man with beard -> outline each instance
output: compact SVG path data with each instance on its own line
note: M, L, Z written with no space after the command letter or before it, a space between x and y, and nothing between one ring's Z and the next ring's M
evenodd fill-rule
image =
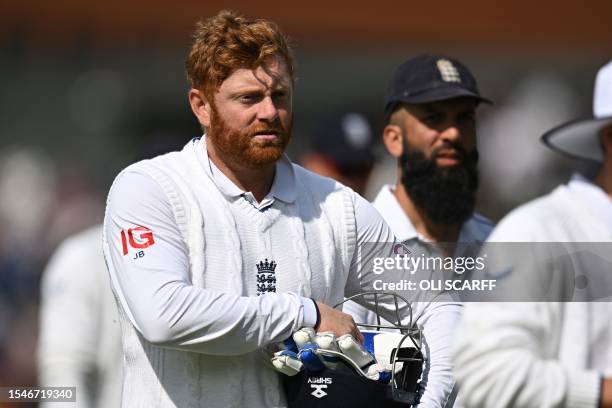
M405 240L417 237L425 241L444 242L484 242L493 225L483 217L473 212L478 184L475 108L482 102L491 103L486 99L480 96L475 78L465 66L457 60L440 56L421 56L406 61L397 69L388 85L385 106L387 121L382 138L389 153L398 159L398 178L395 186L384 186L374 201L375 206L393 230L397 238Z
M385 222L370 204L345 186L297 167L283 154L291 136L294 60L286 39L274 23L264 20L249 20L226 11L198 24L186 63L191 108L206 134L191 141L181 150L128 166L115 180L109 194L104 227L104 251L119 312L124 355L122 407L286 407L277 373L271 368L269 348L304 326L339 336L349 333L362 342L363 337L350 316L330 307L348 296L372 287L373 272L359 270L358 250L364 263L374 256L390 255L394 237ZM421 317L418 324L428 336L437 319L458 319L460 306L452 303L438 304L421 310L422 299L417 292L411 300ZM437 377L451 377L450 361L434 356ZM441 339L445 336L444 330L437 329ZM400 311L408 317L407 306ZM436 391L449 394L448 388Z
M417 240L432 243L443 243L441 250L452 250L454 256L475 256L481 243L485 241L493 226L490 221L474 212L475 196L478 182L475 114L480 102L491 103L481 96L475 79L469 70L459 61L447 57L426 55L407 60L399 66L388 84L385 101L385 112L387 123L383 131L383 140L389 153L398 159L397 180L394 186L387 185L382 188L373 203L392 230L396 238L404 242ZM374 313L353 302L347 302L344 311L352 315L357 323L375 324L377 319ZM431 353L449 355L453 337L449 335L439 349L430 344ZM440 324L454 328L456 323L452 319ZM454 400L452 396L447 402L447 406L452 406ZM448 386L454 386L452 380Z

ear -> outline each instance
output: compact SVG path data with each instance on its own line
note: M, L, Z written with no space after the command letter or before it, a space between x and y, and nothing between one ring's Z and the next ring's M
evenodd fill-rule
M202 126L207 128L210 126L211 110L211 106L209 102L202 91L195 89L190 89L188 95L189 102L193 112Z
M401 127L393 124L389 124L384 127L383 133L383 141L388 151L393 157L398 158L402 155L403 151L403 133Z

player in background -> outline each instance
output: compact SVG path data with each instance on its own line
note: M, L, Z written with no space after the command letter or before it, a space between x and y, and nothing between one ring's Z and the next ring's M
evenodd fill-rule
M115 302L112 294L101 248L102 226L97 226L66 239L56 250L43 273L41 292L40 324L38 350L39 386L75 386L77 394L76 403L42 403L41 407L70 406L81 408L102 408L119 406L121 393L121 351L120 330Z
M395 184L383 186L373 203L399 240L404 241L417 239L428 242L480 244L485 241L493 226L491 222L474 211L478 181L477 163L478 157L476 130L476 109L481 102L489 103L479 92L475 78L461 62L444 56L425 55L406 60L397 68L387 86L384 111L387 123L383 131L383 140L388 152L397 159L397 178ZM352 315L356 322L373 324L377 321L374 313L353 302L347 302L344 311ZM478 245L457 246L454 256L476 255ZM453 339L449 335L443 350L431 350L449 355ZM447 401L448 407L453 404L454 396Z
M312 136L311 150L301 157L300 163L305 168L321 175L332 178L349 187L363 196L365 192L369 178L373 168L375 159L371 124L363 114L355 112L347 112L342 114L331 115L323 119L316 127Z
M444 56L426 55L407 60L397 68L387 87L384 110L387 122L383 132L383 141L389 153L398 160L396 184L383 186L373 203L392 228L397 238L401 240L416 238L432 242L483 242L492 228L492 223L474 211L478 181L478 156L476 130L476 109L480 103L491 103L480 95L476 81L471 72L459 61Z
M548 286L545 292L549 301L539 298L513 303L472 303L466 305L454 352L455 371L466 405L472 407L612 407L612 325L610 319L612 305L609 301L612 290L610 245L612 241L612 61L600 69L595 82L593 118L568 122L543 135L543 142L556 151L571 157L602 163L594 181L575 173L567 184L559 186L549 194L519 207L502 219L489 238L491 245L507 245L489 275L505 285L515 283L520 292L530 289L541 279L554 278L557 284ZM547 252L557 248L566 248L562 255L531 269L525 260L535 263L550 256ZM519 255L511 251L511 243L529 243ZM564 288L571 292L558 291Z

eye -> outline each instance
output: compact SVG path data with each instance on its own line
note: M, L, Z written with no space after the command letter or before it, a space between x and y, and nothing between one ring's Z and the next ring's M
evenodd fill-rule
M284 100L288 98L289 94L287 90L277 90L272 95L274 100Z
M238 96L238 100L240 103L248 105L248 104L252 104L258 102L261 98L261 96L257 94L246 94Z
M442 123L444 120L444 115L440 113L432 113L425 115L422 120L425 123L429 125L436 125Z
M468 113L465 113L460 115L457 119L458 123L462 125L470 125L475 123L475 114L472 112Z

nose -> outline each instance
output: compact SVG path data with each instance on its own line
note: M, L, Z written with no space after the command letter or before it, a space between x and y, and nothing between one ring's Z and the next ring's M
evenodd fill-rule
M461 136L461 133L457 125L456 127L454 124L447 127L442 131L441 136L442 139L451 142L455 142L459 140Z
M264 121L272 122L277 119L278 115L278 109L274 103L271 97L267 96L263 98L259 104L258 111L258 119Z

